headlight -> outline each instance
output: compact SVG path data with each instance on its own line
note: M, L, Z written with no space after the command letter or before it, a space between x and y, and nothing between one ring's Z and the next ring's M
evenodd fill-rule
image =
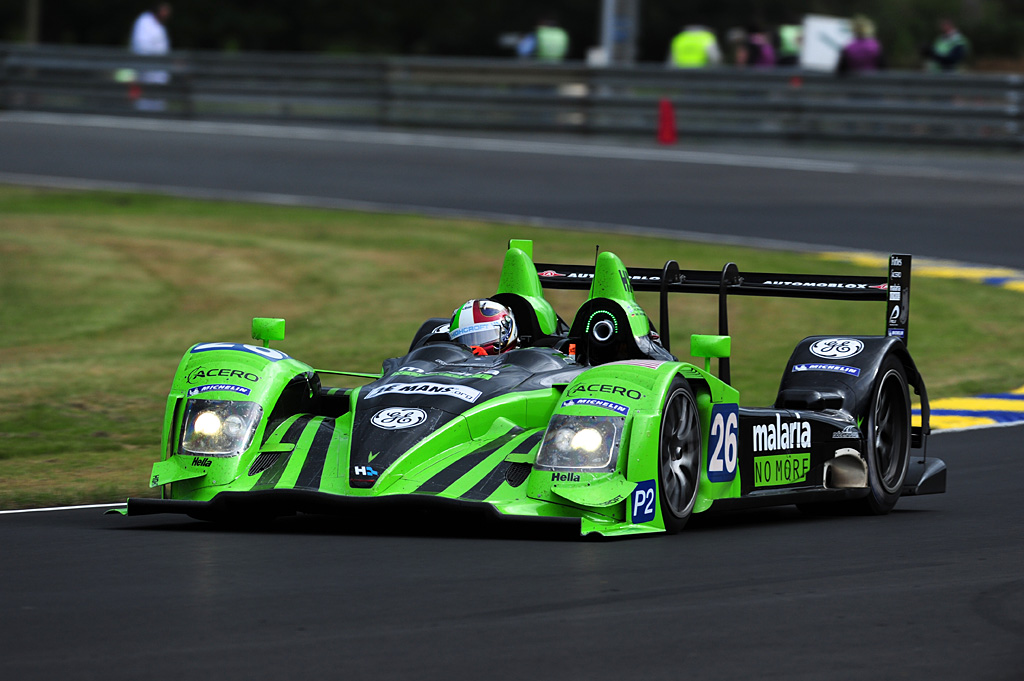
M185 453L227 457L238 455L245 451L251 443L262 415L262 407L253 402L203 400L193 399L188 401L183 422L181 448Z
M544 440L535 463L538 468L552 470L570 470L599 472L615 470L624 421L622 417L555 415L549 423Z

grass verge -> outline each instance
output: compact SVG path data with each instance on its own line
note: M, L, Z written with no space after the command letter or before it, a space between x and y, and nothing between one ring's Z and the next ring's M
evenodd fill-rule
M534 238L537 261L576 263L592 260L595 245L618 254L628 266L657 266L672 257L685 269L718 269L729 260L750 271L882 274L801 254L762 251L615 234L597 234L426 218L182 200L150 196L0 188L0 508L116 500L145 493L150 464L157 457L164 398L182 351L198 341L246 341L252 316L286 317L288 338L275 346L317 367L374 372L383 358L402 354L423 319L447 314L467 298L493 294L508 238ZM934 397L1012 390L1024 382L1024 310L1017 293L965 282L918 278L912 302L911 347ZM885 324L882 304L738 298L730 300L734 380L746 405L771 404L785 360L799 339L812 334L880 333ZM673 301L673 350L687 360L689 334L716 332L717 308L713 296L681 296ZM569 321L583 298L580 293L552 291L549 298ZM641 304L656 317L657 298L641 293Z

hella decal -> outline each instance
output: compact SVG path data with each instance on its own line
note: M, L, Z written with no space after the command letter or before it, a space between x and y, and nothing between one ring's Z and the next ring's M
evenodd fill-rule
M859 377L861 372L860 368L843 365L819 363L807 363L793 365L792 372L820 371L839 373L855 377Z
M579 474L575 473L563 473L553 472L551 475L551 482L580 482L581 478Z
M611 410L624 416L629 413L629 407L616 403L605 400L594 398L574 398L562 402L560 407L577 406L595 406Z
M423 409L413 408L392 407L378 411L370 420L371 424L379 428L387 430L395 430L409 428L417 426L423 423L427 418L427 414Z
M245 344L231 343L206 343L198 345L191 349L191 354L208 351L227 350L245 352L257 355L274 362L290 358L289 356L275 349L267 348Z
M212 460L208 458L204 457L194 457L191 463L192 466L198 466L208 468L212 465Z
M456 385L449 385L426 382L414 383L390 384L376 387L367 393L365 400L389 394L423 394L453 397L471 403L476 401L481 395L481 391L468 387Z
M857 355L863 350L864 346L860 340L844 338L827 338L812 343L809 349L812 354L827 359L847 359Z
M783 422L777 413L775 423L761 424L752 426L752 439L754 452L787 450L801 448L809 448L811 444L811 428L810 423L799 419Z

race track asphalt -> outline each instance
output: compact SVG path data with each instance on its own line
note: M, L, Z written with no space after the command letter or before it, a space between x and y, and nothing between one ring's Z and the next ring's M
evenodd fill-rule
M1024 582L1018 476L1021 427L935 435L930 450L950 465L949 493L905 499L886 517L804 517L793 507L695 518L682 534L615 541L580 541L556 532L422 519L395 524L368 517L339 521L311 516L280 520L266 530L230 530L174 516L121 518L93 509L0 516L0 642L0 674L7 679L353 678L358 679L642 679L1019 679L1024 661Z
M928 450L949 464L948 494L904 499L890 516L808 518L793 507L695 518L682 534L617 541L579 541L553 531L422 518L400 524L376 518L291 518L257 530L230 530L176 517L121 518L90 509L0 515L0 679L178 679L201 676L226 679L322 676L355 678L726 679L1020 679L1024 674L1024 548L1019 487L1021 426L936 435ZM613 144L519 139L489 146L441 136L397 137L372 131L356 134L206 128L58 120L0 114L0 183L136 188L259 200L541 218L552 223L596 223L693 232L752 243L762 239L896 251L1024 268L1020 217L1024 196L1018 159L960 154L866 156L831 150L784 151L624 149Z

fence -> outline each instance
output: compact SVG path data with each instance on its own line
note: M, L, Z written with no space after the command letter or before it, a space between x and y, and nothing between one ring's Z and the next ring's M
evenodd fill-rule
M840 78L833 75L800 71L722 68L676 71L650 64L626 68L590 68L580 64L552 65L506 60L342 57L259 53L180 52L166 58L143 58L115 48L30 47L0 43L0 109L79 113L148 115L203 119L263 120L395 126L655 136L660 101L671 101L680 138L710 137L829 140L971 145L1015 149L1024 147L1023 78L1019 75L948 74L889 72Z

